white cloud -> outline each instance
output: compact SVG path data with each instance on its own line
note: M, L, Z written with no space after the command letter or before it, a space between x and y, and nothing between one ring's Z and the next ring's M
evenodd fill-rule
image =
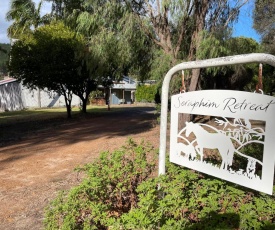
M6 21L6 14L8 11L10 7L10 4L11 0L0 0L0 43L9 43L10 41L8 37L7 36L7 29L11 24L13 22L10 22ZM42 15L43 15L50 12L51 10L51 3L47 2L43 2L43 4L41 10ZM37 4L41 1L39 0L32 0Z
M2 1L0 3L0 35L0 43L9 43L9 40L6 34L6 31L10 23L6 21L5 17L10 5L10 2L7 0Z

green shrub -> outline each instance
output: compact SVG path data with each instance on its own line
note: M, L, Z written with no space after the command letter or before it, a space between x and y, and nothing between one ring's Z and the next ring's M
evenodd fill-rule
M122 215L117 225L117 229L131 229L229 229L275 229L275 205L274 196L270 196L255 192L230 183L207 176L202 175L193 171L167 162L167 172L165 176L150 179L142 183L137 190L139 197L138 207ZM157 189L160 184L160 190Z
M139 102L144 102L155 103L153 102L159 103L158 94L158 86L156 85L140 85L137 87L136 94L136 101Z
M72 189L68 194L62 193L47 208L45 223L46 229L176 229L275 229L275 205L274 196L265 195L209 176L204 175L168 162L166 164L166 174L159 177L150 176L156 166L152 162L152 148L142 143L138 145L130 140L127 146L112 153L106 152L101 154L100 158L97 162L87 165L83 169L87 174L87 178L78 186Z
M92 100L96 98L103 98L104 96L104 95L103 91L99 90L95 90L91 92L89 96L89 99Z
M95 163L89 164L77 170L84 170L87 175L86 179L78 186L72 189L68 194L62 192L47 208L45 222L46 229L105 229L105 226L110 226L114 224L116 220L122 213L129 212L130 209L136 207L138 196L136 189L139 184L147 179L155 169L155 159L153 159L153 148L143 142L138 145L130 139L127 145L112 153L108 152L103 152Z

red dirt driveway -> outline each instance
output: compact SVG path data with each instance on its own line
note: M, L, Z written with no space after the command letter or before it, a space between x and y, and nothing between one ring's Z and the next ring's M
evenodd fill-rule
M57 195L58 191L68 189L75 185L77 185L83 176L73 171L78 166L92 161L99 156L100 152L108 150L111 151L120 147L125 144L127 139L131 137L138 142L142 140L148 141L157 148L159 143L159 127L156 123L156 115L153 107L124 106L120 110L95 116L91 115L85 116L75 119L56 121L46 121L36 126L30 123L22 123L12 126L0 127L0 132L8 133L5 140L0 140L0 229L29 229L43 229L43 214L45 206ZM11 135L13 129L17 135ZM35 128L30 130L30 126Z

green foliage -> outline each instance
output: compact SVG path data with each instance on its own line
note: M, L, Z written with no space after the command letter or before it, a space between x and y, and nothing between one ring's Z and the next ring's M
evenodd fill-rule
M168 70L173 66L182 61L224 56L226 48L224 45L229 36L231 23L236 20L240 8L246 1L242 0L238 1L234 4L229 4L230 1L226 0L219 2L210 0L204 3L200 1L178 1L165 0L156 2L152 1L118 1L114 0L108 1L89 0L85 1L47 0L53 4L52 13L56 18L64 20L66 25L70 26L75 31L84 35L87 40L87 44L91 55L88 63L88 67L94 76L107 76L114 80L118 80L123 75L130 75L142 81L149 78L159 81L160 85ZM171 84L172 92L179 92L179 81L172 79ZM186 73L186 85L190 84L190 79L187 79ZM213 69L216 76L219 69Z
M166 166L166 174L159 177L149 177L155 166L147 159L152 159L152 148L146 146L142 142L139 146L130 139L128 145L112 153L104 152L97 161L82 168L87 174L87 178L78 186L74 188L67 194L63 192L47 208L45 223L46 229L188 229L268 229L275 229L275 218L274 214L275 206L274 196L265 195L212 177L200 174L186 168L178 166L167 161Z
M90 61L88 67L95 70L93 73L97 76L107 76L114 80L118 80L124 75L138 76L142 79L146 77L148 70L151 56L149 56L151 45L143 30L141 29L137 19L126 6L117 1L85 1L76 3L78 10L72 11L71 8L72 2L52 0L55 5L61 4L60 10L64 12L63 13L68 15L69 20L65 19L66 23L78 32L84 35L87 39L87 44L89 48L91 59L95 59L96 61Z
M96 91L91 92L89 96L90 99L94 99L98 97L104 97L104 95L103 91L99 90L94 90Z
M24 37L15 43L11 51L11 57L10 67L12 75L20 80L22 80L25 85L43 88L47 87L50 90L54 90L62 93L63 89L60 85L66 85L66 87L70 89L70 85L74 84L77 74L78 63L77 62L77 53L78 49L82 44L81 38L75 36L75 33L61 23L57 23L55 22L50 25L44 26L37 29L32 36L28 36Z
M273 31L274 29L274 23L275 15L274 17L275 8L275 4L273 0L256 0L255 3L255 8L253 14L253 26L256 30L259 33L265 35L263 34L267 34Z
M172 66L172 64L171 64L173 59L170 55L165 53L164 51L155 49L157 50L154 51L153 58L152 67L150 72L151 78L152 79L162 81L165 75L169 70Z
M261 48L259 43L256 41L254 39L241 36L242 37L237 37L231 38L227 41L227 45L230 53L229 54L229 55L244 54L253 53L257 53L261 52Z
M43 0L42 0L38 3L37 8L35 2L31 0L11 0L10 3L10 8L6 15L6 19L9 21L13 21L12 25L8 28L7 33L8 31L8 36L12 38L19 38L23 35L27 34L32 33L32 28L30 27L34 27L34 29L38 28L40 25L49 23L50 17L51 16L47 14L43 16L40 15L42 6Z
M46 220L45 218L46 229L105 229L105 226L109 226L113 225L122 213L128 212L137 205L138 198L136 188L143 181L147 180L155 168L154 152L152 147L143 142L138 145L129 138L128 144L120 149L113 152L114 153L106 152L101 153L100 157L95 163L89 164L77 170L83 170L87 175L86 179L78 186L72 189L68 194L62 193L52 203L47 209Z
M226 56L228 51L225 46L224 41L220 39L212 33L210 33L206 31L202 31L201 34L201 35L203 38L200 46L198 52L198 59L201 60L206 59L215 58L223 56Z
M7 75L7 63L9 59L8 53L10 49L10 44L6 44L2 43L0 45L0 76L5 75Z
M167 174L161 177L148 180L140 185L137 190L139 194L138 208L133 209L129 212L122 215L116 229L147 229L253 229L271 229L275 227L275 223L273 211L275 207L274 197L248 191L242 190L237 186L228 183L208 176L203 176L190 170L177 166L167 162ZM160 190L157 190L158 186L160 186Z
M48 25L37 28L32 35L21 36L21 39L16 42L11 50L11 59L9 67L12 76L23 82L23 84L31 88L39 88L48 90L52 90L64 96L68 113L68 118L70 116L72 92L80 96L85 93L88 96L92 88L88 85L89 81L88 71L86 70L85 59L85 47L84 38L68 28L61 22L54 22ZM89 89L89 92L85 92Z
M139 102L150 102L148 103L158 102L156 98L158 97L158 86L156 85L140 85L137 87L136 94L136 101Z
M274 55L275 53L275 44L274 39L275 31L274 27L275 23L275 15L274 17L275 9L275 2L272 0L256 0L255 3L255 7L253 13L253 26L256 31L261 35L262 47L263 45L264 52L269 53Z
M201 87L205 89L206 88L228 89L249 90L251 87L253 92L255 89L255 78L258 74L258 64L253 64L227 66L210 68L202 70ZM262 47L254 39L242 37L230 38L224 41L204 31L203 35L204 39L200 47L201 51L200 52L200 59L209 58L214 58L224 56L238 55L240 54L257 53L262 51Z

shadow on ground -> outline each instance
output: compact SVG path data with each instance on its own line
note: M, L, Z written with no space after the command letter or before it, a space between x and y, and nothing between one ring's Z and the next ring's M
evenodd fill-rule
M14 152L14 155L0 160L0 163L3 164L29 156L29 153L23 153L20 150L20 155L16 155L16 149L22 149L27 148L30 146L40 145L44 143L58 142L59 146L65 145L67 146L81 141L82 142L94 140L104 137L105 138L117 136L129 136L150 130L156 123L155 107L132 107L123 107L114 109L107 112L95 114L91 113L75 116L71 119L62 118L37 120L31 121L21 121L0 126L0 156L6 153ZM43 149L39 148L39 152L43 152Z

